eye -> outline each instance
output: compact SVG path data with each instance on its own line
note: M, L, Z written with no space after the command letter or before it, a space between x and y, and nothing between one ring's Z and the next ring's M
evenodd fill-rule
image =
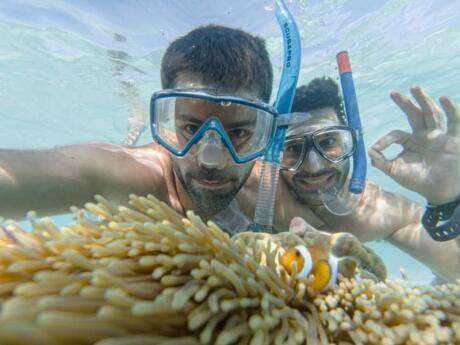
M307 277L311 272L313 267L313 263L311 255L307 247L303 245L300 245L293 248L288 249L283 255L281 259L281 263L288 273L292 273L292 266L294 262L297 264L297 278L303 279Z
M300 149L300 145L291 145L290 147L289 145L287 151L292 153L296 153L300 151L301 147Z
M247 138L250 134L250 133L248 130L240 128L232 130L229 133L229 137L232 139L237 139L239 140Z
M300 257L303 259L303 264L299 273L298 272L298 277L302 279L307 277L311 272L313 267L313 261L310 253L307 247L302 245L300 245L295 248L296 249L296 253L298 252Z
M239 148L244 147L245 144L249 142L252 136L252 132L249 130L242 128L237 128L229 131L228 134L229 137L235 147L235 148Z
M330 138L325 138L320 141L320 143L321 147L325 148L329 148L335 146L337 142L336 138L332 137L328 137Z
M199 128L199 126L195 124L188 124L184 126L183 127L182 131L188 136L191 136L197 132Z
M302 151L302 144L296 143L286 143L286 146L285 153L287 153L291 155L300 155Z

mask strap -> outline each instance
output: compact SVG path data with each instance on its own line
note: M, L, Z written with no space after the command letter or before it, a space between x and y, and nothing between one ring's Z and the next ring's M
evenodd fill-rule
M277 123L277 127L280 127L294 125L302 123L311 118L312 118L312 115L308 112L299 112L297 113L287 113L278 115L276 125Z

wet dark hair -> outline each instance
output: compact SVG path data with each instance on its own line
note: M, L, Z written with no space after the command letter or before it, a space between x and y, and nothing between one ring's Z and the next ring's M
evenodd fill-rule
M215 25L208 25L193 30L186 35L175 40L167 49L162 61L161 70L162 88L174 88L178 74L182 72L196 74L202 78L202 82L218 89L224 89L230 92L243 89L256 92L263 101L268 102L271 94L273 79L273 73L265 43L262 39L251 35L241 30Z
M310 81L307 85L303 85L297 88L292 108L292 112L306 112L322 108L331 107L335 110L342 124L346 124L347 122L342 99L338 85L331 77L323 77L321 78L316 78Z

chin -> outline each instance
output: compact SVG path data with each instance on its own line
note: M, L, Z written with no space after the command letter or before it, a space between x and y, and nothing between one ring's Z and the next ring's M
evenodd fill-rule
M313 206L319 206L323 205L323 203L317 192L309 192L311 193L305 192L307 193L298 193L298 198L301 203L306 205Z

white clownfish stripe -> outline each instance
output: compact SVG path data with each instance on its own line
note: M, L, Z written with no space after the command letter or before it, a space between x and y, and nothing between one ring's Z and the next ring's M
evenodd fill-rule
M313 267L313 262L312 257L309 251L305 246L301 245L300 245L295 247L295 248L302 256L304 260L304 264L302 270L297 274L298 278L303 279L307 277L311 272Z
M327 285L324 289L325 290L331 288L335 286L337 282L339 266L339 261L337 257L333 255L329 255L328 262L330 266L331 270L331 276L329 281Z

